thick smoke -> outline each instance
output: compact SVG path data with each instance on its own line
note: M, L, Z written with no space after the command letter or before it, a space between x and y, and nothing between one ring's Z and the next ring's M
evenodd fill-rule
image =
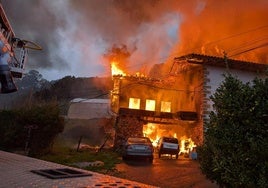
M225 1L203 0L194 0L190 1L176 0L170 0L166 1L162 0L135 1L129 0L99 1L82 1L83 3L74 0L72 4L77 10L83 14L87 20L85 27L96 27L96 35L101 36L104 41L111 47L114 43L125 44L128 46L137 48L130 58L133 65L142 64L146 65L163 62L171 60L176 56L184 55L188 53L203 53L209 55L223 56L223 51L232 58L240 59L248 61L254 61L262 63L267 63L268 57L267 53L268 31L268 1L264 0L258 0L253 2L252 0L229 0Z
M135 71L142 69L148 71L151 65L166 62L172 62L174 57L184 55L188 53L203 53L209 55L223 56L223 51L227 52L227 56L232 58L263 63L267 63L268 57L267 52L268 32L268 0L227 0L223 1L207 0L192 0L188 1L182 0L102 0L59 0L55 1L45 0L29 0L25 1L15 0L2 0L2 4L18 37L36 42L44 48L43 52L30 51L28 67L46 70L65 70L69 75L88 76L102 75L108 67L102 56L116 45L125 45L131 53L126 68Z
M191 51L213 55L223 56L223 51L227 52L227 56L230 56L231 58L240 59L248 61L254 61L262 63L267 63L268 59L267 51L268 35L268 14L267 10L268 6L268 1L264 0L250 1L252 0L239 0L215 1L211 0L204 3L206 4L201 5L201 9L190 14L186 14L187 16L181 26L181 43L175 47L175 51L182 53L191 53ZM254 50L249 50L266 43L263 48L261 48ZM250 51L247 53L241 53L246 50Z

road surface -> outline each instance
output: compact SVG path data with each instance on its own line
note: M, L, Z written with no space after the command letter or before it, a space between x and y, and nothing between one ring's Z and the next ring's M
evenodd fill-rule
M159 159L156 154L153 163L150 163L149 161L138 159L140 160L131 160L125 161L117 165L116 169L123 173L123 178L151 185L158 186L162 188L218 188L218 186L209 181L201 172L198 161L193 160L179 156L178 160L169 156L163 156Z

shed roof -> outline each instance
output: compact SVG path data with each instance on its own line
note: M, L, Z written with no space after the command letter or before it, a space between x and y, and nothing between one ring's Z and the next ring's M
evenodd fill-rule
M77 98L72 100L68 111L68 118L73 119L85 119L104 118L109 118L111 117L110 110L110 99L87 99Z
M110 103L110 99L94 99L96 98L92 99L78 98L76 98L72 100L69 102L74 103L96 103L94 104L99 103L106 103L104 104L108 103L106 104Z

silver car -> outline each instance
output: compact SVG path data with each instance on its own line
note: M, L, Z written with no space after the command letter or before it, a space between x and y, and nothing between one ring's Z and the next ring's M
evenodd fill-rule
M126 142L123 149L123 157L122 155L123 161L132 157L134 158L143 157L149 159L150 163L151 162L153 161L153 157L154 149L151 140L147 137L129 137Z
M172 157L172 155L176 155L176 159L178 159L179 154L180 150L179 146L179 142L177 138L169 137L161 137L158 141L157 146L158 154L159 158L160 158L162 154L170 154Z

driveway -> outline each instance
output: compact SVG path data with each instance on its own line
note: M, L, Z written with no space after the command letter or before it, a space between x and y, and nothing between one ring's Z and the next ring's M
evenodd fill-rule
M171 158L168 156L163 156L160 160L156 154L154 160L152 164L148 161L139 159L140 160L129 160L119 164L116 167L118 171L123 172L124 175L123 178L151 185L158 186L162 188L218 188L218 186L209 181L201 172L198 162L182 156L179 156L179 159Z

